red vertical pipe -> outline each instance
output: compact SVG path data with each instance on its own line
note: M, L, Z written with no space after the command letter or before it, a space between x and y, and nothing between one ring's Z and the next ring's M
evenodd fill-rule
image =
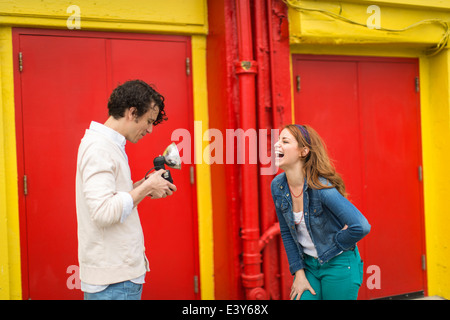
M261 264L262 260L259 248L259 239L260 235L259 224L258 187L258 166L247 161L250 156L246 150L245 143L243 143L241 149L236 151L246 153L246 159L245 164L241 166L242 198L242 234L243 256L243 268L242 279L246 294L246 298L251 300L258 299L267 299L266 291L262 288L264 281L261 271ZM256 63L253 59L252 28L250 6L249 0L236 0L236 7L239 57L239 61L236 66L236 73L239 77L240 119L241 128L245 131L257 128L256 117L255 85Z
M274 128L279 128L286 124L292 123L291 102L291 81L290 60L289 31L287 15L288 15L286 4L282 1L274 0L267 0L268 22L270 53L272 90L273 108L273 118Z
M267 144L264 146L259 143L260 151L264 154L271 155L272 141L273 116L272 111L273 107L271 87L272 83L269 43L269 36L272 32L268 27L268 20L267 3L263 0L258 1L253 1L254 25L254 35L255 55L258 65L258 73L256 78L257 84L257 112L259 129L266 129L261 131L259 138L263 138L262 134L266 134ZM277 241L268 241L274 237L271 235L261 242L265 245L260 247L263 259L262 268L264 276L264 287L270 299L279 299L280 297L278 249ZM262 169L266 170L274 164L266 165L260 164L259 187L260 203L260 225L262 236L267 236L266 232L273 229L270 229L277 221L270 190L270 185L274 175L268 175L267 171L261 175Z
M288 10L286 5L283 1L275 0L266 0L267 6L267 22L269 34L270 58L271 64L270 68L271 72L272 110L273 112L273 128L279 128L293 121L291 110L292 110L290 56L288 14ZM288 264L281 241L279 241L280 269L279 277L281 288L281 299L289 299L289 294L292 283L292 279L289 271Z
M238 91L238 82L235 72L235 63L238 59L238 50L235 0L208 0L208 25L209 33L207 39L207 69L209 120L210 128L219 129L225 137L226 129L235 129L239 126L237 113L239 104ZM240 168L234 164L216 164L211 164L212 201L213 210L214 256L214 266L215 298L221 300L230 300L243 299L245 295L241 277L242 267L241 261L242 247L240 232L241 223L240 186Z

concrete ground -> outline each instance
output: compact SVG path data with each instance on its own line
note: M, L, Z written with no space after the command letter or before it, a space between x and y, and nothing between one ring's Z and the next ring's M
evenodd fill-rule
M411 300L446 300L446 299L439 296L427 296L429 297L425 297L413 299Z

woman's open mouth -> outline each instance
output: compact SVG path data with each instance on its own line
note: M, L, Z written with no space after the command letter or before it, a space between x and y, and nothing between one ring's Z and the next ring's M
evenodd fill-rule
M276 159L280 159L284 157L284 153L283 153L280 151L275 151L275 155Z

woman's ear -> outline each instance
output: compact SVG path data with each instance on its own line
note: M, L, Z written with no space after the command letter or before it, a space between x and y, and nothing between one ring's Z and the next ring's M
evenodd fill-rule
M301 151L301 158L304 158L302 159L306 158L310 151L309 148L305 147L303 147Z

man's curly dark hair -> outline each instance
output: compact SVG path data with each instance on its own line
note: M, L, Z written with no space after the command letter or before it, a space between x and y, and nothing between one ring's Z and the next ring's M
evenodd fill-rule
M136 117L139 118L149 111L151 102L155 102L155 106L159 107L159 113L153 125L155 126L163 121L168 120L164 108L164 97L151 86L141 80L130 80L115 88L110 96L108 103L109 116L112 116L116 119L123 117L125 110L132 107L136 107Z

